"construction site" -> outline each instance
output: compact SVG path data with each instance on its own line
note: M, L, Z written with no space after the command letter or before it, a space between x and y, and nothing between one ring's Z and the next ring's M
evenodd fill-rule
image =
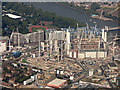
M75 82L81 78L88 76L91 80L92 79L94 75L99 75L100 72L104 72L99 68L103 65L108 65L108 63L113 63L113 59L116 59L116 54L117 56L119 52L119 48L115 40L117 38L117 34L115 37L111 37L108 35L109 31L107 26L103 29L99 29L95 27L78 27L75 29L68 27L70 28L65 28L60 30L52 29L54 30L50 29L45 30L39 29L34 32L33 32L26 34L21 34L18 29L14 30L11 35L10 38L6 38L6 40L2 41L2 42L4 49L1 55L3 60L5 60L4 65L12 63L13 65L17 64L16 65L20 64L23 69L27 67L30 67L28 68L27 69L27 73L25 72L24 71L25 75L24 77L28 77L28 79L31 75L31 78L27 80L25 78L22 82L24 86L20 86L18 87L23 87L32 82L35 80L34 84L33 86L37 85L38 86L47 86L47 84L56 78L61 77L66 80L69 78L72 82ZM15 78L13 81L10 81L12 78L9 81L13 83L17 82ZM32 73L35 73L35 79L32 79L33 75ZM107 83L105 87L110 87ZM31 72L29 68L33 68ZM103 76L102 76L102 78L107 78ZM85 81L89 81L86 78ZM6 47L9 49L5 49ZM36 73L36 71L40 71ZM117 74L115 70L116 76Z
M108 56L107 33L107 28L100 30L96 28L91 28L84 27L86 28L77 28L74 30L70 30L70 28L67 29L63 31L62 29L61 31L55 30L47 30L49 31L38 30L35 32L34 32L27 34L23 35L18 32L18 30L13 32L11 35L9 43L9 47L14 46L19 48L23 46L28 46L36 48L38 48L38 53L36 53L39 58L42 51L47 57L51 59L55 59L56 56L58 58L56 58L58 61L63 59L64 56L67 56L73 58L81 58L79 59L88 58L104 58Z

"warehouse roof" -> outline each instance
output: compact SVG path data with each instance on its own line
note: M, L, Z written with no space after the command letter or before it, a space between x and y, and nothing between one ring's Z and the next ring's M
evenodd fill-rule
M58 88L63 85L63 84L67 82L67 80L59 79L57 78L47 84L48 86Z
M11 18L18 19L16 18L21 18L21 16L19 16L12 14L5 14Z

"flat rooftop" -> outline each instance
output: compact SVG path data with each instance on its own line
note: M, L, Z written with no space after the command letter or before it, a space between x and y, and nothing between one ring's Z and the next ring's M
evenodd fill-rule
M49 86L58 88L63 85L63 84L67 82L67 80L59 79L57 78L47 84Z

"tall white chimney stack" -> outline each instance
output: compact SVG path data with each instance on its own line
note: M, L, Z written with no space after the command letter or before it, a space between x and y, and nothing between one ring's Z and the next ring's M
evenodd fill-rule
M67 43L66 44L67 54L69 54L70 46L70 31L69 33L67 29L66 38Z
M104 41L104 29L102 29L102 38Z

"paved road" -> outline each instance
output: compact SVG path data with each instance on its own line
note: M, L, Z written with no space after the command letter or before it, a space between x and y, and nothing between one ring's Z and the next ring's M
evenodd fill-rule
M86 70L81 63L76 60L78 59L72 58L71 59L75 60L78 65L85 71L86 71ZM68 58L67 56L66 58ZM70 58L70 57L69 56L69 58Z
M81 69L82 68L85 72L86 70L80 62L79 62L75 59L74 59L79 66L80 64Z

